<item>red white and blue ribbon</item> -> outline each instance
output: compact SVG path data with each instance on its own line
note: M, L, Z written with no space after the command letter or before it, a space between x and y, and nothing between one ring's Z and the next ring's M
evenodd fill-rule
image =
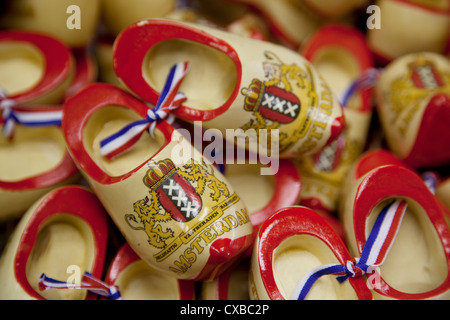
M4 91L0 90L0 104L1 116L3 124L2 131L4 137L8 139L12 139L14 131L15 125L18 124L25 126L57 126L61 125L63 110L63 106L52 106L46 107L42 106L24 107L18 106L14 100L7 97Z
M372 88L375 86L380 75L382 70L377 68L369 68L362 72L358 78L354 80L347 90L346 90L341 99L342 106L346 106L350 98L356 94L364 90Z
M152 134L157 123L168 116L171 111L179 107L186 99L185 95L178 92L180 86L188 70L188 62L183 63L179 63L172 67L170 71L163 89L155 107L148 110L146 118L141 120L136 121L126 126L114 134L106 138L100 142L100 154L106 158L111 159L131 148L139 139L143 132L147 131Z
M89 272L85 272L81 280L80 284L69 283L53 279L48 277L44 274L42 274L38 282L39 290L43 291L52 289L61 290L75 290L84 289L96 294L107 298L111 300L121 300L120 292L118 286L112 285L108 285L101 281L97 279L91 274Z
M293 299L304 300L315 282L321 277L325 275L337 275L336 279L341 283L352 277L360 277L367 273L372 273L375 269L383 264L394 241L399 229L407 208L407 203L403 200L396 200L382 209L378 216L372 229L361 253L361 257L352 261L348 261L345 265L335 264L329 264L320 266L313 269L302 278L291 297Z

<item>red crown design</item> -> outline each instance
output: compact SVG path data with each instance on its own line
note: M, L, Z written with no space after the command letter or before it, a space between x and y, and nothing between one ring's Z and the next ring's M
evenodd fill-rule
M243 88L241 91L242 94L246 96L244 102L245 100L244 109L247 111L253 111L251 112L257 111L258 108L261 102L265 86L263 82L257 79L253 79L253 80L249 87L247 88Z
M176 170L174 163L170 159L166 159L149 165L150 167L143 179L144 184L151 189L157 188L162 182Z

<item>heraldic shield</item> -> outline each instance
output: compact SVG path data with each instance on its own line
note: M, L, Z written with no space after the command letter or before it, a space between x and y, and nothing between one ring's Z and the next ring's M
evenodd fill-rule
M174 164L170 161L167 161L159 163L159 170L150 170L144 179L144 183L157 194L159 201L162 206L171 216L175 220L181 222L186 222L191 220L198 215L202 208L202 200L189 181L183 177L177 172Z
M259 111L264 118L284 124L292 123L296 119L300 112L301 107L301 103L297 96L294 94L276 86L265 85L261 80L254 79L248 89L243 89L243 94L246 95L246 104L244 108L248 111L254 112Z

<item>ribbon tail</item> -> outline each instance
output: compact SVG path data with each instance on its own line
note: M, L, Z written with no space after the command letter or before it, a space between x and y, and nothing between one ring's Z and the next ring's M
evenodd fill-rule
M93 275L87 272L84 275L80 284L75 284L57 280L49 277L42 273L38 283L38 287L40 291L49 290L78 290L83 289L101 296L103 296L112 300L120 300L121 298L120 293L118 287L114 285L110 286L92 276Z

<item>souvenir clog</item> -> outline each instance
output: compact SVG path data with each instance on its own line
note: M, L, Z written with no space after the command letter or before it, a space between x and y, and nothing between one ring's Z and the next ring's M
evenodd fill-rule
M342 240L324 218L309 208L298 206L284 208L276 212L264 222L259 231L251 260L251 268L249 277L250 295L251 299L266 300L286 300L292 298L297 285L306 274L313 268L326 264L345 264L352 259ZM341 284L333 278L324 277L314 285L306 298L311 299L342 299L346 300L355 299L372 299L372 296L363 278L359 277L352 278Z
M252 225L242 202L221 173L205 160L197 150L165 121L159 122L154 128L153 135L142 135L131 150L112 159L106 158L101 152L100 144L105 138L133 122L146 119L150 110L149 106L128 93L112 85L99 83L91 85L65 102L62 127L69 150L84 176L103 204L115 223L138 256L160 272L182 279L206 280L215 278L237 259L252 243Z
M282 0L278 1L262 0L226 0L231 3L235 3L247 5L254 11L265 19L269 25L271 32L280 43L291 48L296 49L320 26L321 22L320 18L314 14L306 7L302 1L298 1Z
M448 299L450 295L450 252L449 247L450 233L445 221L442 209L433 194L418 174L407 167L396 157L391 153L382 149L364 154L349 175L340 214L346 231L348 247L353 256L360 257L364 248L370 242L370 229L374 222L376 217L386 205L394 200L404 201L407 207L396 233L395 240L391 244L384 262L379 268L379 275L372 285L372 289L375 299L397 299L401 300L412 299ZM391 233L391 228L382 232Z
M195 284L193 281L181 280L161 274L153 269L150 265L140 259L126 242L117 253L112 262L109 269L105 280L108 285L113 285L117 286L122 300L193 300L195 297Z
M326 1L302 0L301 2L313 12L319 16L327 20L332 19L340 18L356 9L361 5L362 1L358 0L330 0Z
M76 283L79 275L87 271L96 277L102 277L108 234L108 217L101 204L93 193L82 187L76 186L67 186L51 191L35 203L21 219L13 232L0 260L0 296L1 300L56 299L94 299L96 296L83 290L40 290L38 284L40 278L43 273L63 281L72 280Z
M117 36L120 32L131 24L146 18L154 18L163 17L169 14L176 9L178 4L176 0L149 0L145 1L139 0L130 0L126 1L122 0L101 0L101 19L110 35Z
M79 0L75 1L69 0L18 0L14 1L9 1L3 16L1 16L0 23L3 28L41 32L52 36L58 39L70 47L75 48L86 47L94 38L98 26L101 0Z
M427 52L404 55L390 63L383 71L377 83L375 91L377 111L390 149L401 159L414 168L433 167L449 164L450 159L450 152L447 146L449 137L447 128L447 124L450 118L450 61L445 57L439 54Z
M446 1L414 0L378 0L375 3L379 9L381 22L379 28L370 28L368 31L368 42L370 47L381 63L387 63L406 54L425 51L429 51L439 53L443 53L445 48L446 42L450 34L450 2Z
M346 121L346 127L340 138L315 155L304 157L297 162L301 172L303 184L301 204L316 210L332 213L336 211L342 183L350 167L364 149L369 130L372 114L372 87L366 87L350 95L353 86L358 83L370 82L370 72L375 73L374 62L363 33L350 25L336 24L327 24L316 31L301 50L302 54L315 66L318 71L328 82L332 90L341 100ZM372 85L376 83L375 76Z
M251 39L206 26L179 22L166 19L151 19L141 21L128 27L117 37L114 48L114 67L118 76L128 88L146 101L155 104L165 82L162 78L175 63L187 60L190 64L190 71L180 88L188 100L172 113L186 121L201 121L204 128L215 128L221 131L224 138L250 150L254 153L273 157L278 152L280 157L299 157L304 154L316 152L336 139L342 131L345 125L342 109L327 83L316 73L312 65L299 54L284 47L263 41Z
M217 279L213 281L203 282L201 284L201 294L200 296L201 300L249 300L249 292L248 279L250 264L249 259L244 259L238 264L230 268L226 271Z
M6 93L8 99L14 100L15 104L57 104L61 102L64 96L66 90L72 82L75 70L72 54L69 48L57 39L41 34L32 32L12 31L2 31L0 34L0 89Z
M80 178L77 168L66 148L66 144L59 125L62 111L62 107L41 107L15 107L11 113L15 117L32 119L34 115L41 119L46 119L48 113L52 117L56 114L57 122L53 125L38 126L16 123L8 117L0 116L0 128L5 132L12 124L13 128L12 137L0 133L0 222L20 217L34 202L52 189L64 185L78 182Z

